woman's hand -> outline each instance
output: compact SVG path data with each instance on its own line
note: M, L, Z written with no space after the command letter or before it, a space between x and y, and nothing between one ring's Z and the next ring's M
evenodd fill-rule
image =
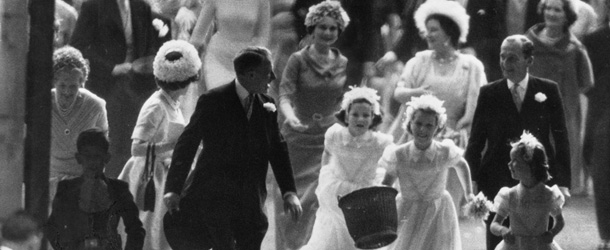
M172 211L177 211L181 210L179 208L180 196L177 194L173 192L171 192L166 194L165 194L163 198L166 205L170 214L174 212Z
M506 231L502 233L502 237L505 242L510 245L515 244L516 240L516 239L514 235L510 229L507 229Z
M375 63L375 67L378 68L383 68L391 63L395 62L397 59L397 58L396 54L392 51L389 51L385 53L383 57L382 57Z
M414 95L412 96L418 96L426 94L430 92L428 89L430 88L430 86L429 84L425 84L419 87L414 89Z
M285 122L287 124L295 130L301 132L305 131L308 127L307 125L302 124L300 120L298 118L294 117L290 118L286 118Z
M128 62L126 62L119 64L115 65L111 73L114 76L125 75L131 71L132 69L132 64Z

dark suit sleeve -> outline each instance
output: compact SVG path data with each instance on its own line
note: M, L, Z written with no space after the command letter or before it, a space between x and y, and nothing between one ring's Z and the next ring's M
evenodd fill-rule
M550 121L551 131L555 145L555 160L556 176L553 177L557 186L567 187L571 187L570 153L568 136L564 108L558 85L553 83L549 88L549 97L548 99L550 107Z
M281 191L282 195L288 192L296 192L296 190L293 173L285 140L279 131L279 126L277 122L277 112L273 112L271 123L271 128L268 133L270 144L270 163L275 177ZM266 102L274 102L272 98L267 98Z
M139 218L139 211L129 190L127 183L120 181L116 181L117 188L118 192L119 200L121 207L119 214L123 220L125 227L125 231L127 235L125 250L142 250L145 236L145 231L143 227L142 223Z
M489 85L481 87L481 88L476 107L471 130L471 134L468 143L464 156L470 167L471 175L474 181L478 181L481 163L482 154L487 142L488 134L488 129L490 125L489 120L491 116L489 91L490 93Z
M98 11L100 1L95 1L91 0L83 2L81 9L81 12L77 21L70 44L81 51L84 57L89 60L90 68L98 69L100 75L110 75L115 65L113 62L107 59L96 51L96 34L101 31L98 30L100 17Z
M172 192L178 194L182 192L186 178L190 170L199 146L203 139L203 132L206 121L211 121L214 119L209 115L210 109L216 105L212 105L213 101L208 100L209 95L203 95L198 101L194 112L189 123L179 138L173 152L171 166L168 173L165 186L165 193Z
M138 15L131 18L136 18L140 30L139 33L141 34L133 34L134 39L142 39L141 41L137 41L136 49L137 50L141 48L144 51L137 51L135 56L139 57L143 57L152 55L156 55L157 50L158 50L164 41L158 37L158 31L153 27L152 22L154 18L151 8L147 1L134 1L133 3L138 6L138 10L133 14ZM165 37L171 37L171 30ZM169 26L169 23L166 24Z
M56 212L52 212L47 221L44 227L44 232L50 244L52 245L53 249L61 249L59 242L60 234L59 236L60 230L57 228L61 225L58 225ZM66 186L64 181L61 181L58 183L56 195L52 203L52 211L59 211L62 197L66 191L67 186Z

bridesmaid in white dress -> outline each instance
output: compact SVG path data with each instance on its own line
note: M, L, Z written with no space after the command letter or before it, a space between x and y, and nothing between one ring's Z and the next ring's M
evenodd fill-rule
M513 179L520 180L519 184L513 187L504 187L498 193L494 201L496 215L490 229L494 235L501 236L505 239L496 246L495 250L516 250L525 249L548 250L561 250L559 246L553 239L563 228L565 224L562 214L562 209L565 199L557 185L550 187L543 184L551 178L548 172L548 160L543 145L531 134L524 132L519 141L513 144L510 153L511 160L508 165ZM549 215L554 218L553 228L548 229ZM506 227L501 224L508 216L510 223L510 227Z
M168 209L163 202L164 189L165 182L169 168L174 147L185 126L185 121L180 108L179 98L185 94L188 86L193 82L197 80L201 65L201 61L195 48L186 41L174 40L165 43L159 50L155 58L153 67L157 85L161 88L152 94L142 107L132 135L133 142L131 148L132 156L126 164L118 178L128 183L130 191L133 195L140 210L140 218L146 231L146 236L143 249L158 250L167 250L171 249L165 237L162 221ZM148 179L144 177L147 152L147 148L150 143L154 144L156 158L154 164L153 176L155 188L154 210L143 211L144 192L142 186L146 186Z
M392 144L393 138L389 135L374 131L375 127L381 123L380 107L376 91L369 88L355 88L345 94L342 104L342 109L337 116L339 122L328 129L325 135L325 148L322 159L322 167L320 173L318 186L315 191L319 204L311 237L308 243L300 250L333 250L338 249L347 250L352 249L356 250L354 240L350 237L343 214L338 205L337 197L347 195L353 191L374 185L376 178L377 163L385 148Z
M408 103L406 129L413 136L413 140L405 144L386 149L379 164L387 169L386 177L383 184L392 185L397 177L399 179L402 198L399 211L399 227L397 232L398 238L389 249L429 250L433 249L454 250L461 250L462 247L457 216L453 201L446 187L448 173L450 168L455 169L464 187L463 191L466 197L472 196L472 184L468 165L461 155L463 151L450 140L438 141L433 139L445 124L447 117L441 101L431 95L424 95L420 97L413 97L412 101Z

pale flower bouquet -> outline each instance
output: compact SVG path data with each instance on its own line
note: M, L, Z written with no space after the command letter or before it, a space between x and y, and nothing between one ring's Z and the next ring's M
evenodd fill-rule
M493 202L489 201L485 195L481 191L475 196L471 194L470 200L467 204L463 206L462 211L466 217L478 219L482 220L486 220L491 212L493 212Z

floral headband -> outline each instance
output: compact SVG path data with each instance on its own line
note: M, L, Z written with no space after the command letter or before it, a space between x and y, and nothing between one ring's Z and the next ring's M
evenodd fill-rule
M412 97L410 102L407 102L406 118L403 124L403 129L407 130L406 129L414 114L416 110L428 110L432 111L436 114L438 122L438 127L440 128L444 127L447 119L446 110L443 106L444 101L439 100L438 98L430 94L426 94L419 97Z
M194 46L187 42L182 40L172 40L163 44L155 56L153 64L153 70L155 77L159 80L166 82L180 82L188 80L199 73L202 64L197 51ZM176 54L172 52L176 52L181 55L177 57L168 57L169 53Z
M371 103L373 107L373 113L380 116L380 106L379 102L380 98L377 94L377 90L372 89L367 87L356 87L350 86L351 90L345 93L342 101L341 108L347 112L350 105L356 100L360 99L364 99Z
M522 135L520 136L520 140L512 144L510 144L514 147L519 145L523 145L525 149L525 153L522 157L528 162L529 162L533 159L534 151L536 147L542 146L540 142L537 139L537 138L527 131L524 131Z
M305 26L310 27L314 26L320 22L324 17L331 17L337 21L341 30L344 30L350 22L350 18L341 6L339 1L326 0L316 5L310 7L305 19Z

